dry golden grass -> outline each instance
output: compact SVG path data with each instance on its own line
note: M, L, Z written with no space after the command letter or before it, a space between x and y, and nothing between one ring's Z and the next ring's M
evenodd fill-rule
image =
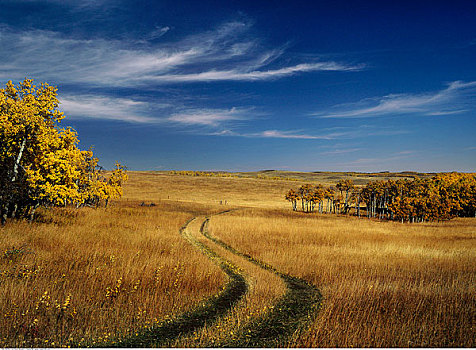
M191 308L199 301L220 291L227 279L222 271L178 234L179 229L190 217L207 215L232 207L254 207L211 217L210 232L238 249L272 265L281 271L303 278L317 286L324 295L324 306L308 329L294 335L287 345L292 347L415 346L475 346L476 284L475 219L456 219L449 222L413 225L325 215L295 213L283 197L288 188L300 186L301 182L248 178L190 177L151 172L132 172L124 190L125 196L107 209L64 209L44 212L42 222L30 225L23 222L12 222L0 229L0 346L59 346L86 338L79 346L95 345L107 338L118 336ZM169 345L172 346L204 346L228 336L274 303L283 293L282 281L205 239L199 239L242 268L253 282L251 292L223 319ZM327 174L327 185L337 182L343 174ZM139 206L143 200L146 204L155 203L153 207ZM23 246L23 253L12 250ZM303 183L311 181L303 175Z
M380 222L346 217L307 215L290 211L250 209L214 217L210 224L211 232L238 249L272 265L285 272L305 279L320 288L324 296L324 306L317 318L307 331L295 335L287 345L291 347L395 347L422 346L426 347L475 346L476 284L475 219L458 219L443 223L408 225L390 222Z
M263 171L230 173L222 172L179 171L177 172L161 171L153 173L160 174L174 174L179 175L184 173L190 176L215 176L228 177L251 178L258 178L272 180L287 180L305 182L317 182L327 186L335 184L340 180L352 179L356 185L364 185L370 181L377 180L396 180L404 178L408 179L412 179L416 177L423 178L434 176L436 173L421 173L409 171L396 173L390 172L367 173L351 172L328 172L324 171L308 172L285 171L279 170L261 170Z
M209 247L218 254L236 266L239 266L241 271L246 277L248 283L249 291L241 301L223 318L218 321L192 333L191 335L178 340L169 345L172 347L211 347L222 342L227 339L237 337L238 331L251 320L261 316L268 311L285 292L285 286L282 280L278 276L255 265L243 258L235 255L231 253L217 244L210 241L200 234L200 226L204 219L203 217L198 217L188 228L189 232L199 241Z
M240 206L250 206L287 208L288 204L283 200L285 192L292 187L297 187L302 183L294 181L277 181L252 178L197 177L165 174L153 172L130 172L130 180L125 189L125 200L146 201L162 200L167 201L179 201L204 204L210 206L216 206L220 208Z
M177 231L186 220L197 214L206 212L205 208L188 204L164 203L155 207L140 207L138 203L124 202L112 208L95 210L89 209L76 210L68 209L56 210L46 215L51 216L52 222L29 225L23 222L10 223L1 230L0 245L3 251L0 260L0 331L1 335L0 346L60 346L68 344L69 339L80 342L79 346L93 345L106 339L116 337L191 307L200 300L219 291L225 280L223 273L204 256L180 237ZM24 247L24 253L10 254L12 247Z

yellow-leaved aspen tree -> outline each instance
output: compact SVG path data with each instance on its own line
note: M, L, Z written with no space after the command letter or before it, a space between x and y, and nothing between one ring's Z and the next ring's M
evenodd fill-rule
M80 206L95 197L105 200L123 195L121 185L127 178L124 166L115 169L109 180L99 175L97 159L93 157L92 151L81 151L78 147L79 140L76 131L70 128L62 128L58 125L65 116L58 109L57 88L44 83L36 87L31 79L26 79L16 86L10 81L0 91L0 209L1 224L5 224L7 218L33 217L36 209L39 205L63 206L70 205Z

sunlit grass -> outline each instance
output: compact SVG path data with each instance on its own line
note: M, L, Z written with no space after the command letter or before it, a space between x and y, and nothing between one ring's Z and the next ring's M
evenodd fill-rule
M218 292L225 281L223 273L193 247L179 237L178 230L185 221L196 213L204 212L203 208L168 204L147 208L129 203L104 210L84 209L80 210L60 209L47 213L44 220L52 222L31 224L22 222L10 223L1 230L0 243L4 250L0 259L0 290L2 294L0 301L0 328L2 336L1 346L60 346L70 344L81 346L92 345L116 338L193 306L202 299ZM19 253L12 254L18 247L22 247Z
M404 224L338 216L295 213L282 196L291 187L299 186L298 182L250 178L198 177L132 172L124 190L126 196L106 209L58 209L43 211L40 221L31 225L25 222L10 222L0 230L0 345L10 347L93 346L137 332L192 308L208 297L219 293L228 280L217 266L179 235L179 229L190 218L241 206L254 207L211 217L210 232L239 250L271 265L281 271L304 279L318 287L324 296L323 305L314 322L304 330L294 334L286 345L293 347L341 347L474 346L474 316L476 312L476 286L475 219L457 219L442 223ZM173 346L210 346L234 337L239 330L268 311L285 292L279 279L199 236L200 240L242 269L251 281L250 292L222 319L168 345Z
M238 336L241 328L254 319L264 315L271 309L278 299L282 297L285 291L285 287L283 282L278 276L255 265L246 260L231 253L222 247L205 238L200 232L200 226L204 218L200 216L188 229L191 234L202 243L214 250L215 252L240 268L240 272L246 276L249 290L243 299L224 317L216 322L196 331L189 336L178 340L170 344L171 347L205 347L218 346Z
M356 347L459 346L474 346L474 317L476 310L476 276L475 272L476 254L474 250L476 219L462 219L436 224L403 225L398 223L359 220L355 218L298 214L279 210L263 210L251 209L214 217L210 224L211 230L229 244L288 273L304 278L320 288L324 295L324 306L315 322L307 331L295 335L288 345L294 347Z

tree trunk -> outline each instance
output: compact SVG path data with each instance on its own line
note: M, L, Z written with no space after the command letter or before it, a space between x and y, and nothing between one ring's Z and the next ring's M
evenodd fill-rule
M1 214L1 223L3 227L6 223L7 217L7 212L5 207L2 207Z
M357 215L360 219L360 194L358 194L357 199Z
M39 206L39 205L38 201L33 208L30 214L29 221L31 223L33 221L34 217L36 211Z
M11 217L13 218L16 218L17 217L18 203L14 203L13 205L13 209L11 213Z
M18 169L22 156L24 149L26 145L26 137L24 137L18 154L15 162L13 172L11 181L12 183L16 181L16 178L18 174Z
M14 163L13 170L10 181L11 188L10 191L13 191L14 184L17 179L20 162L23 154L24 149L26 145L26 137L24 137L21 144L19 152L16 158ZM1 213L1 221L2 225L5 225L8 216L10 211L11 204L12 198L11 196L12 192L6 194L6 198L11 197L5 200L2 206ZM16 213L16 203L15 208L14 213Z

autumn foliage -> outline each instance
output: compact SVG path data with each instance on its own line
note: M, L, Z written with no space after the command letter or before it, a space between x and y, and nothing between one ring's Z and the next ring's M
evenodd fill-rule
M122 182L127 179L124 167L117 163L116 168L107 179L98 165L98 159L94 157L91 150L83 151L78 148L79 139L76 131L71 128L61 128L59 124L65 115L58 110L57 88L44 83L39 86L33 85L33 80L26 79L16 86L10 80L0 92L0 200L1 220L4 225L8 218L33 217L36 209L40 206L62 206L73 205L79 207L83 205L99 205L101 201L107 205L108 200L122 195Z
M431 178L410 180L406 179L369 182L365 187L357 188L351 180L342 180L334 187L325 188L321 185L314 186L309 184L303 185L296 191L292 189L286 193L285 199L292 203L293 210L297 210L299 201L303 212L312 212L317 207L319 212L348 214L353 209L356 216L364 215L375 218L413 222L419 222L451 219L457 216L463 217L476 216L476 175L472 174L452 172L438 174Z

